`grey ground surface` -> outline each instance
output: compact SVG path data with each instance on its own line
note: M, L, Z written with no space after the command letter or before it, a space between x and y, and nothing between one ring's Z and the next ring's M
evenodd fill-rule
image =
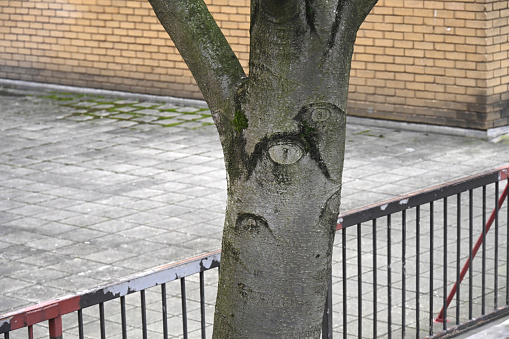
M219 248L226 200L226 179L219 140L207 108L177 106L172 103L35 90L0 87L0 313L110 282L140 271ZM369 127L349 124L347 129L342 208L343 212L509 163L509 145L462 137Z

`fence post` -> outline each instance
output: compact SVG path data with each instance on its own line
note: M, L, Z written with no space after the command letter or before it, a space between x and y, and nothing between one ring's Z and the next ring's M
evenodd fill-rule
M49 329L50 339L61 339L63 338L62 329L62 320L61 316L57 316L56 318L53 318L49 320Z

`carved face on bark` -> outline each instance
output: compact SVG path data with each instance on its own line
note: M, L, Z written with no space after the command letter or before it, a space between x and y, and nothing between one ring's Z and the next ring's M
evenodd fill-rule
M256 142L251 153L247 153L245 140L238 143L243 149L242 162L245 172L229 183L229 201L225 226L230 232L226 231L223 240L226 261L235 261L238 269L233 273L225 273L222 278L237 289L233 292L241 294L237 302L218 300L222 309L252 311L261 306L268 313L257 320L266 327L270 321L290 322L290 318L277 313L281 306L304 311L313 309L319 315L323 309L324 289L315 286L327 284L335 223L339 206L344 138L345 112L333 104L319 102L305 105L295 113L289 128L263 137ZM242 132L238 134L239 141L251 134ZM313 275L303 280L306 271ZM296 331L288 337L297 338ZM225 319L226 323L235 319ZM311 241L313 250L309 250Z
M251 155L244 149L241 158L243 159L244 175L236 178L235 182L230 182L230 189L234 190L239 215L250 214L264 219L276 235L281 223L302 223L308 225L317 225L320 217L327 201L339 192L341 179L343 148L338 146L344 145L344 127L346 118L345 114L339 107L329 103L314 103L303 106L293 119L294 123L294 130L282 131L262 138L256 144ZM305 204L314 205L313 211L308 210L302 216L300 212ZM312 181L313 189L308 188ZM243 134L238 138L245 138Z

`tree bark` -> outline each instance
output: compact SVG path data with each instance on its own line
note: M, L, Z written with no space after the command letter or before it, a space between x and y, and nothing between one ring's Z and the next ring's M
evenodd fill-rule
M202 0L150 0L158 16L186 60L212 111L224 150L228 187L228 197L222 248L222 255L213 338L319 338L330 271L336 221L339 210L349 74L356 33L363 20L375 4L375 0L253 0L251 6L251 46L248 78L244 74ZM209 30L209 36L197 42L197 37L203 29Z

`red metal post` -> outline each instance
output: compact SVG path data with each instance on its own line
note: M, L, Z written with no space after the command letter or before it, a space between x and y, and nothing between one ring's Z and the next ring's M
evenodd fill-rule
M499 199L498 204L498 210L495 208L491 214L489 219L486 225L486 235L491 227L498 211L501 207L506 198L508 194L509 184L509 180L502 194ZM443 323L444 310L449 306L457 291L458 281L456 281L453 287L448 296L446 305L443 306L439 314L435 320L435 322L439 323ZM468 270L470 266L470 258L468 258L463 268L460 273L459 283L461 283ZM472 254L472 260L476 255L483 241L483 235L481 234L476 243L473 249Z
M61 315L57 317L49 320L49 329L50 339L61 339L63 338L62 331L62 320Z

